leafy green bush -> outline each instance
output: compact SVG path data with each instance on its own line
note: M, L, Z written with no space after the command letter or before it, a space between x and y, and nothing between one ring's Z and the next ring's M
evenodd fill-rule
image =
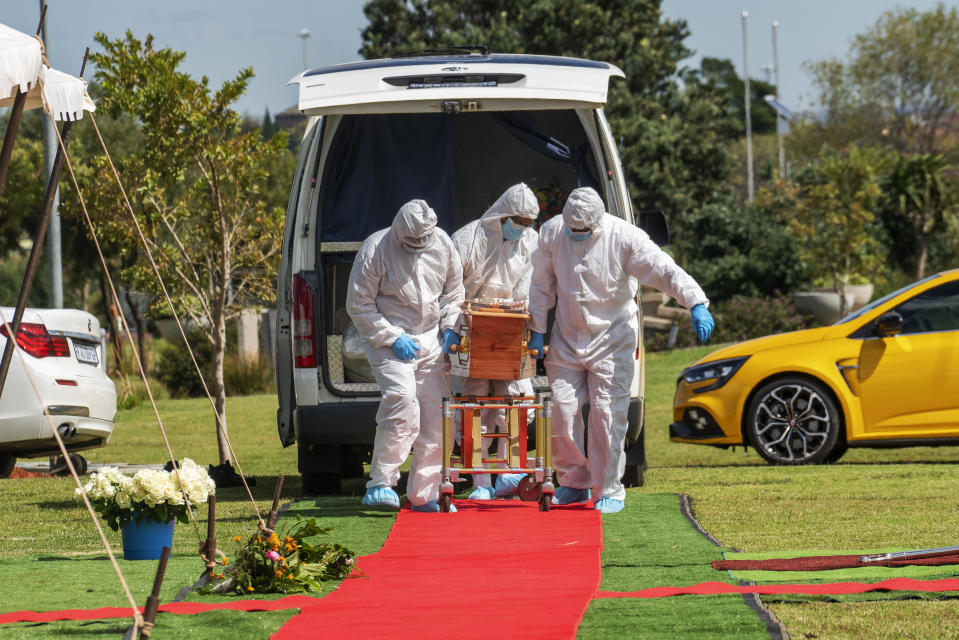
M206 395L192 360L183 345L173 345L164 341L158 350L154 368L156 377L165 385L172 397L202 397ZM243 362L233 353L227 353L224 360L224 382L227 396L237 396L271 392L275 389L272 368L268 362ZM204 377L212 394L212 348L207 341L196 336L191 336L190 340L197 362L204 373Z
M799 330L816 326L813 317L801 314L796 308L789 297L776 292L775 296L765 297L754 297L738 296L711 306L710 310L714 317L716 325L709 341L713 344L742 341L762 336ZM679 322L674 348L692 347L698 345L690 320ZM660 351L668 349L668 331L651 332L647 331L645 335L645 346L647 351Z
M185 347L181 344L172 344L168 342L162 342L157 350L157 355L154 365L155 376L166 386L172 398L187 397L202 397L206 395L203 385L197 373L196 368ZM210 368L212 361L212 347L209 342L198 336L190 335L189 340L198 364L209 384L212 379L209 375Z
M273 371L270 362L261 359L257 362L242 361L234 354L227 354L224 363L224 379L227 396L238 396L272 392L275 391Z
M793 290L804 281L803 265L795 258L795 244L784 224L775 217L754 207L731 200L708 205L686 216L680 235L689 237L694 248L685 258L684 266L703 288L714 304L738 296L773 296L777 290Z

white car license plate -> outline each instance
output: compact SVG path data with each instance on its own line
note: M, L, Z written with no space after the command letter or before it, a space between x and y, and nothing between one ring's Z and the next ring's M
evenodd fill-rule
M74 352L76 357L79 362L95 365L99 365L98 356L96 348L92 346L74 342Z

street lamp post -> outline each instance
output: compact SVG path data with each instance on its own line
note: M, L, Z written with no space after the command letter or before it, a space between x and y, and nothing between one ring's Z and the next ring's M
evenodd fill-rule
M743 10L741 14L743 49L744 102L745 112L745 122L747 151L748 202L752 203L754 196L753 161L752 156L751 115L751 106L750 85L748 69L747 42L747 25L748 11Z
M303 49L302 48L303 61L303 68L308 69L307 45L307 40L311 35L308 29L302 28L296 35L302 39Z
M777 101L781 101L780 90L780 78L777 37L779 22L774 20L771 24L773 55L773 61L775 80L776 97ZM783 134L784 124L783 114L777 111L777 134L778 142L779 172L780 178L785 178L785 158Z

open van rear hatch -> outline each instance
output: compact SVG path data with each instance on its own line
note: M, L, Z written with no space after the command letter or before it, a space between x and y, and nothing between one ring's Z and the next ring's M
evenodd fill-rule
M370 60L343 64L306 71L290 80L290 84L299 84L299 108L305 115L447 112L451 109L494 111L524 109L576 109L600 107L606 102L609 77L625 77L619 68L608 63L566 57L510 54L471 54Z

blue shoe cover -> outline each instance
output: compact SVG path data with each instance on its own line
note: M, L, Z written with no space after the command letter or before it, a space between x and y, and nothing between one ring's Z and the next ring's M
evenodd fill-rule
M603 513L616 513L622 511L624 507L624 501L607 497L604 497L595 502L594 509Z
M436 499L421 505L410 505L413 511L429 513L440 513L440 507ZM455 505L450 504L450 512L452 513L457 511Z
M390 487L384 487L380 486L368 488L361 502L363 505L372 506L387 506L395 508L399 508L400 504L398 494Z
M565 505L575 503L587 502L590 498L590 489L579 489L568 487L560 487L555 490L554 496L552 500L552 504L561 505Z
M506 497L518 495L518 487L520 482L527 474L498 474L495 485L495 497Z
M490 487L477 486L470 494L468 499L477 500L490 500L494 498L494 489Z

